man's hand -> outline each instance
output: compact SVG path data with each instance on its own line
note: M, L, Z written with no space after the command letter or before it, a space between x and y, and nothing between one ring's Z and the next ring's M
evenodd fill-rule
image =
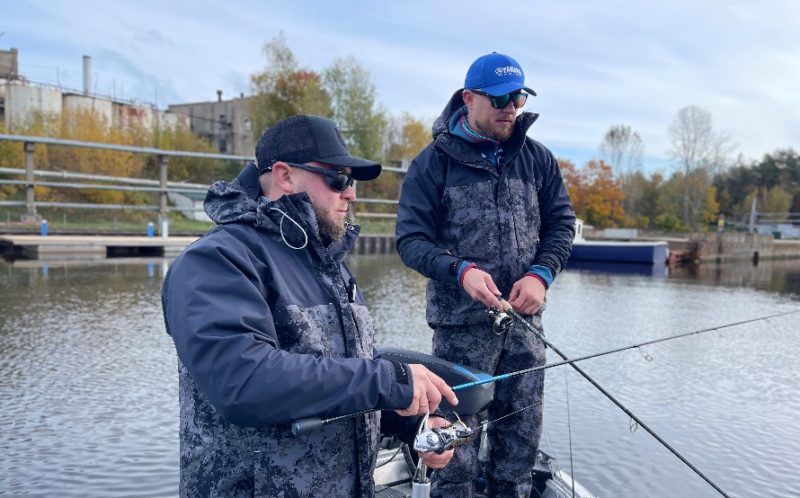
M501 293L496 286L490 274L477 268L470 268L463 274L462 285L464 289L471 298L482 303L489 308L502 309L501 303L498 299Z
M438 407L443 396L452 406L458 405L458 400L455 394L449 386L442 379L422 365L418 364L411 364L410 366L413 388L414 392L411 404L407 408L400 410L395 410L400 416L407 416L424 415L425 413L434 412Z
M433 469L439 469L446 466L454 455L454 449L450 449L441 454L437 454L434 452L417 452L420 458L424 464ZM428 428L438 428L445 427L450 424L447 420L441 417L429 417L427 422Z
M508 301L515 311L524 315L533 315L542 307L545 297L546 289L542 283L535 277L525 276L513 284Z

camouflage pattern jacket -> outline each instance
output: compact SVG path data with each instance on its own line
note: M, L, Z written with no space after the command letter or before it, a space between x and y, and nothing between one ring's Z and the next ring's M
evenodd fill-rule
M329 417L376 408L395 409L410 405L412 386L399 380L392 362L373 358L373 328L361 294L353 291L352 276L344 260L359 231L352 225L342 241L325 248L318 239L314 211L306 194L293 194L272 202L262 197L253 200L239 180L217 183L210 188L205 207L218 226L193 244L175 260L164 283L162 301L167 330L174 340L179 362L181 496L261 496L278 497L323 496L373 496L372 472L376 457L379 433L377 413L325 425L321 430L297 438L291 434L290 421L311 416Z
M484 305L473 300L462 290L455 275L461 261L474 262L481 269L491 274L500 291L507 297L514 282L522 278L531 265L545 266L555 276L561 271L571 251L575 218L555 157L544 146L525 135L538 116L527 111L518 115L512 137L502 145L503 152L496 167L473 145L450 133L448 126L451 116L464 106L460 89L452 97L433 127L433 142L417 156L411 164L402 186L397 222L397 249L404 263L429 278L427 320L432 327L477 324L487 321Z

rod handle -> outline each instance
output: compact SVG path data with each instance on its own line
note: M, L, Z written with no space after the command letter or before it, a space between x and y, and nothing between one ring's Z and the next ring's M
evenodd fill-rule
M318 417L310 417L293 421L291 425L291 431L294 436L299 436L319 429L325 425L326 421Z

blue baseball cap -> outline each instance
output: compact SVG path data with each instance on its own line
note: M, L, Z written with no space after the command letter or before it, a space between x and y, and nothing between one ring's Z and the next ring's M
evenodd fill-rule
M524 72L516 60L509 56L495 52L477 58L468 69L463 88L481 90L492 96L501 96L522 89L531 95L537 95L534 91L524 85Z

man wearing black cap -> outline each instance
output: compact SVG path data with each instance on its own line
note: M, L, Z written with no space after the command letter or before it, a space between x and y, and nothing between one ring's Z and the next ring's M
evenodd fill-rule
M541 144L525 135L539 115L528 112L516 113L535 92L525 85L524 74L518 62L505 54L493 53L478 58L469 68L463 89L456 91L433 127L433 142L413 160L402 186L397 223L397 250L405 263L429 278L427 290L427 322L434 328L433 355L497 375L545 364L544 344L517 322L508 331L494 330L486 309L502 307L499 297L506 296L511 306L540 330L546 291L565 264L571 250L575 218L555 157ZM514 413L490 426L488 435L490 451L487 479L489 497L529 497L532 471L542 430L543 370L497 383L488 419L492 420ZM450 465L434 474L432 495L468 497L474 494L473 480L478 474L477 444L459 449Z
M274 125L263 134L256 148L257 166L248 165L234 182L216 182L209 190L205 205L208 215L219 225L184 251L174 262L164 282L162 301L166 327L176 346L179 368L181 496L373 496L373 475L380 427L394 432L403 430L416 419L397 417L423 414L435 410L442 397L457 404L453 391L438 377L423 367L373 358L371 319L344 259L358 233L358 227L344 223L348 205L355 197L353 180L372 180L382 171L379 163L351 156L332 120L314 116L293 116ZM329 418L362 411L366 414L326 424L314 433L294 437L289 426L293 420L309 417ZM421 455L432 468L446 465L453 453ZM443 419L432 419L431 425L445 425ZM380 417L374 410L389 410Z

